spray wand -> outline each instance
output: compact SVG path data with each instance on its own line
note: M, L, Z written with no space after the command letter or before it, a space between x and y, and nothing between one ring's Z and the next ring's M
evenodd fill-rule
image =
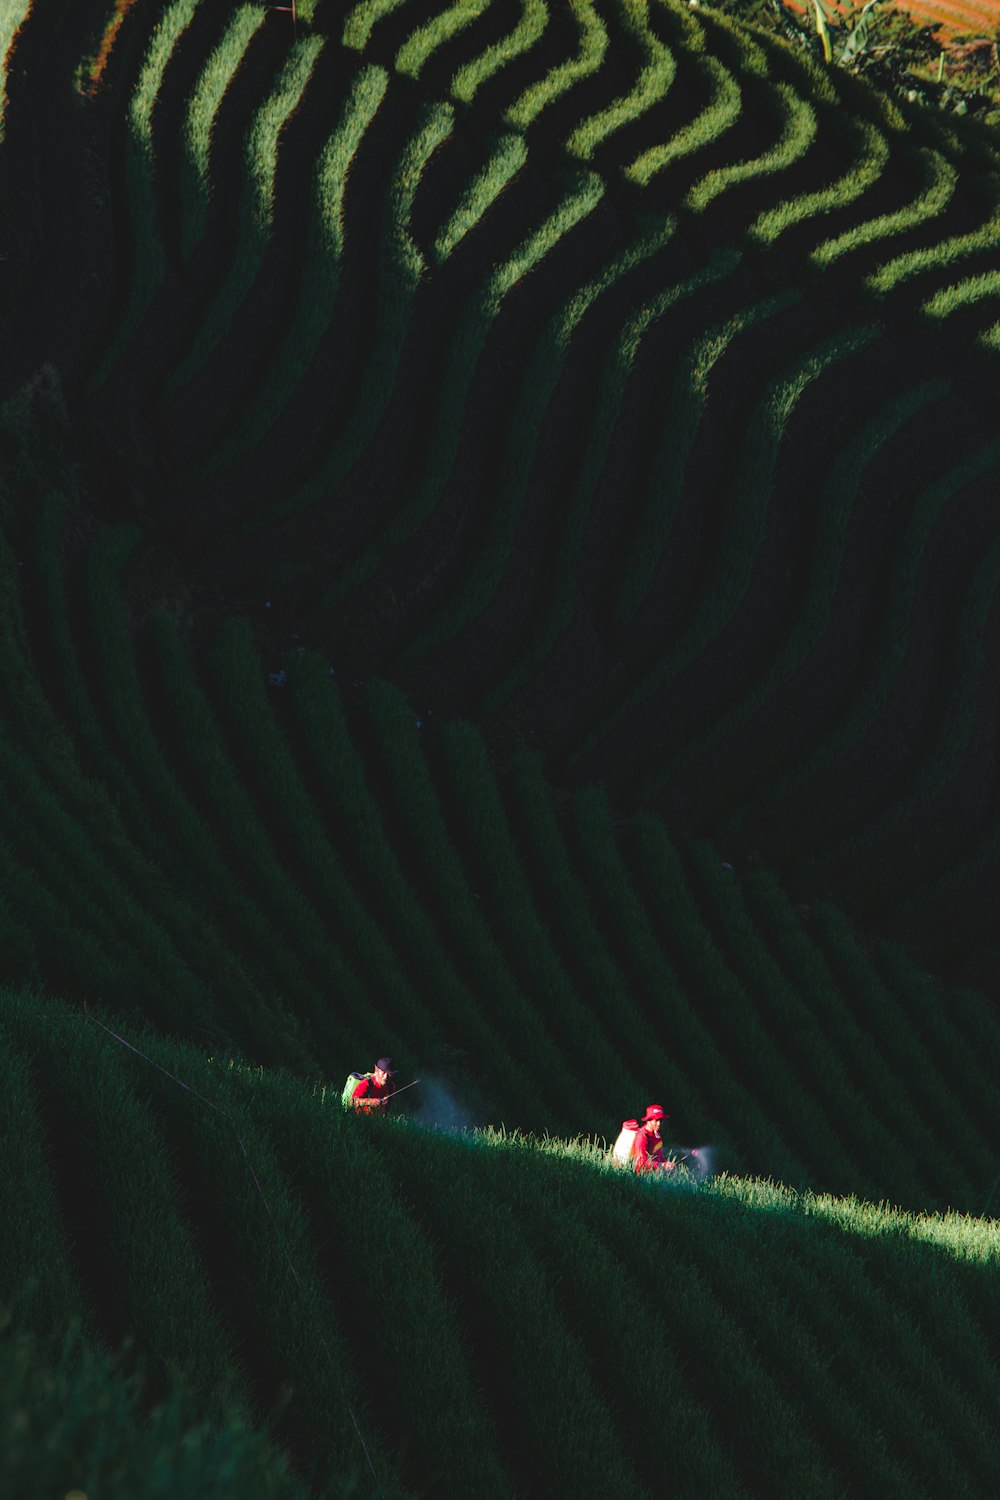
M417 1085L422 1081L418 1079L395 1090L392 1095L388 1096L389 1099L394 1099L401 1093Z

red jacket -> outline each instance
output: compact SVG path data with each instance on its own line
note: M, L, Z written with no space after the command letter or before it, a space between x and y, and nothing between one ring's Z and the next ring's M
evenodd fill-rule
M661 1168L666 1170L667 1164L664 1158L664 1144L661 1136L652 1131L648 1125L641 1125L636 1133L633 1148L633 1162L636 1173Z
M357 1084L353 1092L352 1099L355 1110L363 1111L375 1106L376 1101L390 1099L395 1091L395 1086L390 1078L384 1086L379 1085L373 1077L363 1077Z

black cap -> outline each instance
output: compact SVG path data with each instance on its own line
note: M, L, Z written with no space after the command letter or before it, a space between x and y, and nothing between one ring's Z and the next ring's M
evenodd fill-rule
M391 1076L394 1074L395 1070L393 1060L387 1057L383 1057L378 1059L375 1065L376 1070L382 1071Z

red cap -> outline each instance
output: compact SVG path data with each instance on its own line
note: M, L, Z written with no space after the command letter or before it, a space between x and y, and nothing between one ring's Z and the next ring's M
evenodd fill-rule
M650 1104L647 1108L646 1112L643 1118L644 1122L655 1119L663 1120L669 1118L661 1105L657 1104Z

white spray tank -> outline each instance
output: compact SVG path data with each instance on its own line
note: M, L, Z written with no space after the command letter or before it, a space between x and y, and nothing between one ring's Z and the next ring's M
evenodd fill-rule
M636 1118L624 1121L619 1135L612 1149L612 1160L618 1165L625 1166L629 1165L632 1159L634 1143L639 1126L639 1122Z

